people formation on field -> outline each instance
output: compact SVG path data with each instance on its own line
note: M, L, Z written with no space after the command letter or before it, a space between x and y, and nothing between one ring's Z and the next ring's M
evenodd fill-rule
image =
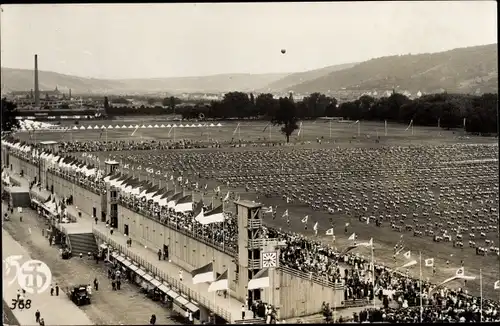
M417 147L413 152L402 148L383 149L374 152L370 149L346 149L339 152L317 149L287 154L279 150L275 153L223 153L204 154L187 152L183 153L153 154L149 161L162 161L170 171L191 171L193 175L216 179L223 184L229 183L233 187L244 187L261 195L286 196L286 201L304 203L318 210L332 208L332 213L360 215L360 221L368 224L373 217L376 226L389 223L395 232L404 232L410 225L414 236L420 236L415 231L428 234L435 228L443 230L442 234L467 232L486 242L488 233L497 232L494 228L496 212L492 210L483 210L465 206L469 201L491 206L499 201L493 197L498 188L484 188L492 181L485 176L474 177L476 170L485 168L474 161L473 157L491 157L488 146L469 147L458 145L444 149L437 147ZM259 236L284 240L285 245L281 250L280 264L302 272L310 278L344 285L344 301L378 298L382 303L382 308L366 310L353 318L358 321L420 322L420 300L424 304L423 321L463 322L478 321L480 306L478 298L471 296L464 290L442 289L431 291L432 284L427 281L412 280L407 273L397 273L381 265L371 266L371 261L355 253L341 253L332 246L288 231L264 227ZM204 239L228 250L236 251L238 236L236 218L232 213L226 212L226 222L213 225L202 225L194 220L194 212L179 213L167 206L160 206L152 200L120 194L120 202L195 237ZM383 169L378 171L385 177L398 176L390 191L380 190L387 185L363 175L367 167L357 164L360 157L368 158L374 169L380 156L384 156ZM426 181L418 179L415 184L405 186L402 181L407 180L402 174L411 172L406 163L416 161L410 156L420 154L419 162L436 171L430 174L424 169L417 169L418 173L432 179ZM441 214L442 225L429 225L424 207L443 203L450 206L461 204L463 208ZM329 156L333 156L334 164L344 172L333 171L330 176L338 179L335 185L323 176L321 164L311 167L311 161L318 161ZM499 302L483 301L483 321L500 321ZM127 142L113 142L113 150L160 149L160 143L148 142L141 148L128 147ZM86 151L97 151L112 145L99 142L91 142L81 147ZM398 216L366 211L376 209L377 203L386 203L386 212L401 211ZM105 190L105 181L74 172L79 180L90 179ZM356 177L360 180L356 190L342 180ZM452 181L446 186L441 185L436 175L446 179L455 178L461 182ZM363 189L358 195L358 200L350 200L345 195ZM304 174L294 175L300 171L307 172L305 177L316 181L305 186ZM73 151L74 143L67 143L66 151ZM456 238L453 244L460 248L461 239ZM255 161L248 160L253 154L259 156ZM438 189L439 195L430 194L434 188ZM215 208L205 203L205 211ZM493 246L485 251L495 253ZM454 153L446 157L442 153ZM417 212L410 215L407 219L406 213ZM206 167L211 172L202 172ZM435 242L438 235L432 234ZM289 178L292 186L287 185ZM372 267L375 275L371 275Z

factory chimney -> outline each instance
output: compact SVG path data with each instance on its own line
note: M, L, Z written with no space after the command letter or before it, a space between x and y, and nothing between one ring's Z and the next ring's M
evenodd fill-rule
M35 63L34 70L34 78L35 98L35 108L40 108L40 99L39 88L38 69L38 59L37 54L35 54L34 59L34 65Z

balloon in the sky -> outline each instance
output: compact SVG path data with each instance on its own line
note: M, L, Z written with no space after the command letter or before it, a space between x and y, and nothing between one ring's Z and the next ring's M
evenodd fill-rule
M284 54L286 53L286 49L281 49L281 53Z

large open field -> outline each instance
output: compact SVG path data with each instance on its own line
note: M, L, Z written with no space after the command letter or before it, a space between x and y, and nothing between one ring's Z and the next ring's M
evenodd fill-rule
M128 169L129 173L149 178L154 182L172 185L163 175L179 175L181 170L191 183L207 184L208 192L203 198L210 200L215 186L221 186L223 194L229 189L242 197L279 207L276 219L266 214L266 224L313 237L313 223L319 222L317 241L327 242L340 249L348 244L347 237L354 231L362 242L373 237L375 244L375 261L397 268L406 262L402 255L393 258L395 243L404 243L404 251L411 250L413 259L426 258L435 258L437 271L434 276L431 268L424 268L423 275L437 283L453 275L463 261L467 274L479 275L482 270L484 292L487 297L500 299L500 292L493 290L493 283L500 278L500 260L496 253L488 252L486 256L476 255L475 249L469 246L469 240L487 249L499 246L498 220L498 193L498 147L495 139L479 137L463 137L462 131L449 131L420 127L408 128L402 125L389 124L386 137L384 123L361 122L359 129L357 124L318 121L303 123L300 134L295 133L290 140L298 145L291 147L257 147L192 150L129 151L95 153L102 157L111 157L131 166L143 166L140 171ZM140 128L131 136L134 129L110 129L103 133L98 129L61 132L37 132L31 140L81 141L88 140L172 140L176 139L232 141L285 140L274 127L271 132L262 121L221 122L222 127ZM172 121L121 120L84 123L79 125L166 125ZM474 293L479 292L479 280L452 284L465 288ZM450 234L453 241L434 242L431 230L436 235ZM323 234L333 225L336 235L335 242ZM453 246L458 234L463 236L463 248ZM147 166L159 171L157 175L144 172ZM301 220L307 214L309 218L307 231ZM288 209L290 223L281 215ZM361 221L359 217L369 217L372 222ZM29 140L30 136L25 133L17 136ZM359 251L360 255L369 256L369 251ZM414 230L421 230L423 235L415 235ZM375 220L380 220L381 226L375 226ZM410 273L418 275L418 267ZM474 159L484 161L471 163Z
M77 125L68 123L61 125L65 127L92 128L85 130L75 130L52 132L37 131L31 135L26 132L18 133L19 137L24 140L30 139L39 141L48 140L62 141L85 140L178 140L180 139L228 141L256 141L260 140L285 141L284 137L279 131L279 127L267 127L267 121L223 121L221 127L198 127L154 128L155 124L158 126L172 124L207 125L211 122L182 122L163 119L141 118L128 118L117 120L105 120L83 121ZM358 125L353 122L332 122L320 120L303 122L300 132L296 131L291 137L291 142L314 142L321 138L323 143L363 143L374 144L376 138L380 137L380 144L407 144L430 143L436 144L445 142L450 143L456 142L463 134L462 130L448 131L432 127L419 127L409 128L405 125L388 123L386 130L384 123L372 122L362 122ZM459 142L494 142L496 140L482 137L471 137L467 139L463 139ZM153 128L141 128L134 132L135 125L153 126ZM125 129L113 129L117 126L125 126L130 127ZM103 127L113 126L113 128L102 132ZM95 129L96 125L100 129Z

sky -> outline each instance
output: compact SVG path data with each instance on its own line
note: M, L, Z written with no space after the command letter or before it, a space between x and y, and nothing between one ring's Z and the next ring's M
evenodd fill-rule
M101 4L61 5L57 4L3 5L0 19L1 37L1 67L33 69L33 54L39 55L39 69L77 76L109 79L196 76L229 73L264 73L305 71L331 65L363 61L389 55L438 52L460 47L497 43L497 10L495 1L456 1L390 2L254 3L168 4ZM280 49L287 49L283 55Z

